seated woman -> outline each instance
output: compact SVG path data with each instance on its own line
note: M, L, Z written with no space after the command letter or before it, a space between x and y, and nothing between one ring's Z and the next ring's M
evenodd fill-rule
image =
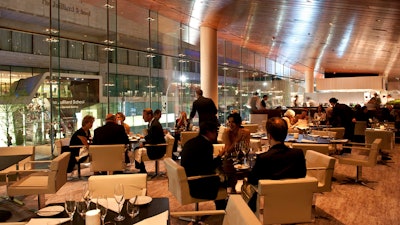
M181 132L190 130L190 123L187 117L187 113L183 111L182 111L179 116L176 120L175 127L175 132L174 137L175 139L173 148L173 152L177 152L178 142L179 141L180 141ZM174 158L177 156L173 155L175 156Z
M291 127L296 123L295 113L294 110L290 109L289 109L283 114L285 115L281 118L286 122L288 129L288 133L289 133L298 132L296 131Z
M224 169L227 178L228 188L229 186L234 194L235 192L235 188L237 181L235 174L235 170L233 167L233 158L238 156L242 154L241 151L243 147L249 149L250 139L250 131L242 126L242 119L238 113L233 113L228 116L228 128L227 128L223 138L225 146L223 152L228 156L223 165Z
M315 112L313 118L314 116L314 121L318 121L316 122L320 124L325 124L326 120L326 114L325 110L321 104L320 104L317 109L317 112Z
M225 137L223 139L225 144L225 148L224 149L227 155L228 154L234 154L235 151L240 149L241 146L249 146L250 140L250 131L242 126L242 120L239 114L237 113L233 113L228 116L228 127L225 133Z
M89 148L90 138L91 137L90 130L92 128L94 120L94 117L90 115L87 115L83 118L82 123L82 127L75 132L72 136L70 140L70 146L79 146L84 145L87 149ZM78 162L76 158L79 154L80 150L80 147L75 148L71 147L69 149L70 153L71 152L70 156L69 165L68 163L67 173L71 173L73 171L74 167ZM86 160L88 156L86 156L79 159L79 162L82 162Z
M130 126L124 122L126 117L125 116L122 112L118 112L114 115L116 115L116 119L117 123L118 124L123 126L127 135L129 135L130 131Z
M293 124L291 128L301 130L307 129L309 126L309 119L307 113L308 115L308 111L307 109L303 109L300 114L296 115L296 120L295 124Z

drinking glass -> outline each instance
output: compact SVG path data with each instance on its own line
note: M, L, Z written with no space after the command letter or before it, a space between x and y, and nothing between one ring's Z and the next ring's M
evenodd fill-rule
M128 215L132 218L136 217L139 213L139 206L134 204L133 202L129 201L127 201L126 206L127 211Z
M82 192L82 197L84 200L87 206L87 210L89 210L90 209L91 195L90 191L88 187L88 184L84 184L83 193Z
M80 202L76 202L76 205L77 211L83 219L85 219L85 215L88 209L88 206L86 202L84 201L78 201Z
M68 194L66 195L65 204L65 210L69 216L70 220L71 225L72 224L74 213L76 209L76 202L72 194Z
M121 205L123 205L125 199L124 196L124 189L123 184L119 183L120 184L116 184L114 188L114 197L116 201L118 204L118 216L113 219L116 221L122 221L126 218L122 215L121 214Z
M106 196L100 196L97 198L96 207L100 212L100 213L102 224L103 225L105 224L105 221L104 221L107 214L108 208L108 200Z

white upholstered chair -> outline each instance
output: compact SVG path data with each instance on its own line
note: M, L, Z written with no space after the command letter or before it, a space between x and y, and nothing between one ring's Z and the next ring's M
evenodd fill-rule
M356 166L356 175L355 179L349 179L342 183L347 183L360 184L369 188L374 189L367 185L367 181L362 181L362 167L366 166L368 167L372 167L376 165L379 151L379 146L382 140L380 139L375 139L371 145L367 147L354 146L350 148L352 153L348 154L346 153L337 157L339 159L339 163L344 164L352 165Z
M226 144L213 144L213 155L216 156L224 149L225 145Z
M125 163L125 145L121 144L116 145L91 145L89 148L89 154L91 162L90 167L90 171L95 172L107 171L108 174L112 174L114 170L115 171L124 171L126 166Z
M195 131L182 131L181 134L181 145L183 149L184 144L189 140L199 135L199 132Z
M184 168L180 165L170 158L165 158L164 161L167 172L168 180L168 187L170 192L171 192L181 205L185 205L195 203L195 211L173 212L170 213L171 216L199 216L208 215L225 214L224 210L203 210L199 211L199 202L210 201L206 199L200 199L192 197L190 194L188 181L201 178L206 176L187 177ZM216 200L225 199L227 195L226 189L220 188L216 198Z
M114 198L114 188L115 184L119 184L119 183L123 184L124 188L124 197L127 199L133 198L137 195L146 195L147 191L147 174L141 173L136 174L125 174L103 175L94 175L89 177L88 182L88 186L89 190L93 197L104 196L110 198Z
M37 172L29 171L18 171L18 174L22 175L25 173L29 173L27 176L23 177L19 180L7 186L7 192L9 196L31 195L38 194L38 207L41 208L43 207L45 202L44 195L47 194L54 194L66 183L67 179L67 169L70 153L66 152L61 154L51 161L48 169L42 170Z
M336 159L330 156L312 150L308 150L305 155L307 171L307 176L316 178L318 181L318 185L317 192L327 192L331 191L332 178L333 176Z
M293 223L312 222L312 206L313 194L317 189L318 183L317 179L310 177L306 177L304 178L276 180L259 180L258 188L257 207L257 216L260 216L260 206L261 198L264 199L262 220L264 224L280 224Z
M335 138L338 139L343 139L344 137L345 132L345 128L343 127L332 127L330 128L323 128L323 131L331 131L336 132L336 134Z
M222 225L261 225L261 223L255 215L251 210L243 199L240 195L230 195L228 201L225 211L225 214Z
M166 143L164 144L160 144L155 146L165 146L166 144L166 152L164 156L158 159L153 160L149 158L147 154L142 154L142 160L145 161L155 161L155 172L153 177L154 177L160 174L159 171L159 160L163 160L165 158L172 158L173 147L175 139L174 137L170 136L166 141Z
M293 143L292 146L294 148L302 149L305 156L307 154L308 150L312 150L327 155L329 154L329 144L321 144L303 143Z
M251 133L256 133L258 130L259 124L242 124L243 127L248 129L250 132Z

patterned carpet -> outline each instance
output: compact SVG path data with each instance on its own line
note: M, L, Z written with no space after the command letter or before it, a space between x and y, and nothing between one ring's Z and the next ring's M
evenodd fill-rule
M344 180L347 176L354 177L356 173L355 166L336 164L334 175L337 181L333 182L333 188L332 192L325 193L316 195L316 214L318 215L313 224L333 225L340 224L352 225L367 224L398 225L400 220L400 200L399 176L400 170L400 154L398 153L399 145L396 145L395 151L391 153L392 159L388 165L383 165L379 164L374 167L369 168L367 167L363 168L363 178L374 182L369 184L374 187L374 190L358 185L342 185L340 181ZM181 206L168 190L168 183L166 177L158 177L148 181L148 195L152 197L168 197L170 201L170 210L175 211L194 210L194 205ZM81 197L83 184L87 182L85 179L73 179L63 186L56 194L46 195L46 204L63 202L65 192L71 192ZM17 197L25 203L25 207L34 210L37 206L37 200L36 196ZM222 224L223 216L211 216L204 219L207 224L216 225ZM212 202L200 203L200 209L214 209L214 205ZM178 220L177 218L171 218L171 225L179 225L188 224L188 222ZM149 172L154 171L154 162L146 162L146 167ZM83 176L90 176L91 174L88 168L82 170ZM6 189L4 185L0 187L0 195L6 195ZM163 163L160 163L160 170L165 171Z

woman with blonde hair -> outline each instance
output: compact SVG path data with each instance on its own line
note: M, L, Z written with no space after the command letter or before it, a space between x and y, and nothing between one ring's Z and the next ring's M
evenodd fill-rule
M116 115L116 120L118 124L123 126L127 135L129 135L130 131L130 126L124 122L126 117L125 116L122 112L118 112L114 115Z

